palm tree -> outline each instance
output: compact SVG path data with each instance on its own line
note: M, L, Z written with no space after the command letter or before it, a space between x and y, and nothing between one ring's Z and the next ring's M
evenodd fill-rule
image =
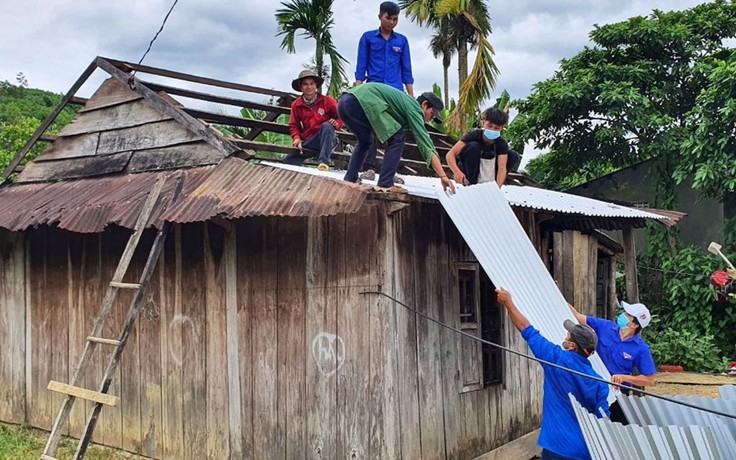
M491 33L489 13L483 0L403 0L399 3L405 9L407 16L421 26L441 27L442 18L451 21L451 28L455 30L455 42L458 59L459 99L456 108L447 120L448 124L456 130L465 125L466 114L475 112L480 103L490 96L498 74L498 70L492 58L494 51L486 36ZM477 54L472 70L468 73L468 50L477 48Z
M277 11L275 15L278 25L276 37L283 36L281 48L286 49L288 53L295 53L295 36L298 30L302 30L301 35L315 39L316 43L315 58L315 72L319 75L325 77L327 72L324 60L325 55L330 56L330 72L328 94L336 96L347 80L345 69L346 60L338 53L332 40L330 29L334 24L332 12L333 0L292 0L288 2L281 2L282 8Z
M435 58L442 58L444 85L443 87L445 107L449 107L449 77L448 73L452 58L456 51L456 38L451 27L451 21L447 18L443 18L439 20L439 25L436 29L435 33L431 38L429 48Z

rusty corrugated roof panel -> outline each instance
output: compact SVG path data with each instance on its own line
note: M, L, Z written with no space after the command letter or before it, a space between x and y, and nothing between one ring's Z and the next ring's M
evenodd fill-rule
M165 220L180 223L200 221L216 216L232 219L250 216L323 216L357 212L368 195L356 187L342 181L310 176L267 166L253 165L237 158L227 158L217 166L211 175L197 188L179 200L176 206L164 215Z
M254 165L237 158L227 158L218 165L176 170L82 179L50 183L17 184L0 188L0 227L15 231L20 231L36 225L51 225L77 233L99 233L110 223L131 229L148 194L159 175L168 176L162 195L162 199L152 217L155 226L164 219L179 223L203 221L218 216L231 219L249 216L321 216L356 212L365 201L367 194L355 187L343 182L285 171L266 166ZM182 194L176 204L170 206L169 201L178 180L183 180Z

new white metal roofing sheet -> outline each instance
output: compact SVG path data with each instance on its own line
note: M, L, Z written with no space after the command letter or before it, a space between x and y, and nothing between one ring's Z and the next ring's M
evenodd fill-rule
M707 426L682 426L624 425L611 421L606 417L598 418L580 405L570 393L571 402L591 456L592 460L638 460L642 459L703 460L719 460L727 458L720 455L712 429Z
M500 189L493 182L459 189L454 195L442 192L436 195L468 245L495 286L505 288L511 293L516 305L534 327L551 342L561 344L567 335L562 323L567 319L576 321L564 298ZM595 370L603 378L610 381L610 374L595 353L590 359ZM609 402L615 397L609 393Z
M663 216L640 210L580 196L533 187L509 185L504 185L501 189L506 200L511 206L521 207L588 216L607 217L665 219ZM439 179L431 177L399 175L406 183L402 186L407 189L409 194L432 199L436 199L437 193L442 191ZM345 171L333 170L324 172L310 167L288 165L281 163L267 162L261 164L339 180L343 179ZM364 181L368 185L375 185L376 181ZM462 185L457 189L464 189Z

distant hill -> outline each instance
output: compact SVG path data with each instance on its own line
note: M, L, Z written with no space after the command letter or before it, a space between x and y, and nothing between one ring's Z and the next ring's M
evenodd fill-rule
M0 82L0 170L3 170L15 155L32 135L46 117L62 99L62 95L39 89L27 88L25 84L25 80L20 74L18 84L13 84L7 81ZM78 110L78 106L68 106L59 115L49 131L52 134L57 132L74 118ZM38 143L24 161L29 161L45 148L46 144Z

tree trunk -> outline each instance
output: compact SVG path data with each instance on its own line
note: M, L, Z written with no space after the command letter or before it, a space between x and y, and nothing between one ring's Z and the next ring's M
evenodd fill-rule
M468 55L467 42L461 40L458 47L458 58L459 96L461 97L462 87L468 76ZM460 131L464 132L467 125L467 117L465 113L459 113L460 127Z
M450 105L449 104L449 64L443 66L443 70L444 86L443 88L444 92L444 99L445 109L449 110Z
M324 78L324 54L323 47L321 41L319 37L316 37L316 43L315 60L316 74L319 76ZM322 85L319 85L317 89L318 93L322 94Z

